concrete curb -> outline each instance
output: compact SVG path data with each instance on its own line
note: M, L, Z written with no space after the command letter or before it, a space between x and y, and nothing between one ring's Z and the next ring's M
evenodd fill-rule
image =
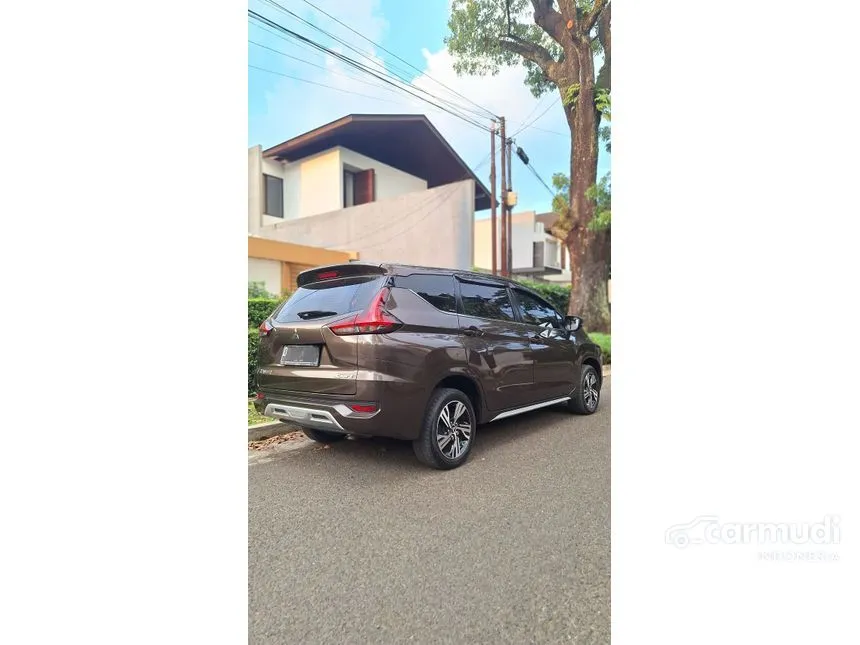
M277 421L253 425L248 427L248 441L257 441L281 434L292 430L290 425Z
M603 365L602 368L602 374L604 378L610 376L611 376L611 365Z

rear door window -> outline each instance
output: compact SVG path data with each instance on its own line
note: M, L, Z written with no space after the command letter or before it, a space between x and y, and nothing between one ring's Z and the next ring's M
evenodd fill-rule
M451 313L457 313L454 280L454 276L419 274L414 274L407 276L399 276L394 278L394 286L411 290L439 310Z
M296 290L275 317L275 322L284 323L320 319L353 312L358 312L366 308L384 284L386 278L377 276L361 276L335 280L327 280L306 285Z
M515 318L508 292L506 287L466 282L460 282L460 292L465 314L470 316L514 322Z

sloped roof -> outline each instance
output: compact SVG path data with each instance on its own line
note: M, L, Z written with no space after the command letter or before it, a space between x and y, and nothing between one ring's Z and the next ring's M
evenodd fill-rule
M468 179L475 180L475 211L490 209L490 192L426 117L420 114L351 114L265 150L263 157L292 162L337 146L344 147L425 180L431 188Z

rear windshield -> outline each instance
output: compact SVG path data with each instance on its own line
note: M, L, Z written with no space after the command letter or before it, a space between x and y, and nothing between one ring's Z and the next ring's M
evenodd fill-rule
M384 284L386 278L378 276L360 276L356 277L314 283L298 288L275 316L275 322L282 323L328 318L332 316L361 311L366 308Z

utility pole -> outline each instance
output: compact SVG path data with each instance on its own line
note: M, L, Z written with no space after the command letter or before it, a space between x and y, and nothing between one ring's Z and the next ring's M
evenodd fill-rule
M492 246L492 271L493 275L497 275L497 214L496 189L496 149L495 145L496 127L496 123L494 119L491 124L491 161L490 172L491 194L491 224Z
M508 277L511 277L513 272L512 255L513 238L512 231L512 207L507 206L507 200L506 198L507 218L507 237L508 241L507 256ZM507 168L507 188L508 192L512 192L512 140L506 141L507 159L508 163Z
M501 213L501 272L503 276L507 276L509 271L508 260L508 235L507 198L507 184L505 140L505 118L500 116L501 150Z

